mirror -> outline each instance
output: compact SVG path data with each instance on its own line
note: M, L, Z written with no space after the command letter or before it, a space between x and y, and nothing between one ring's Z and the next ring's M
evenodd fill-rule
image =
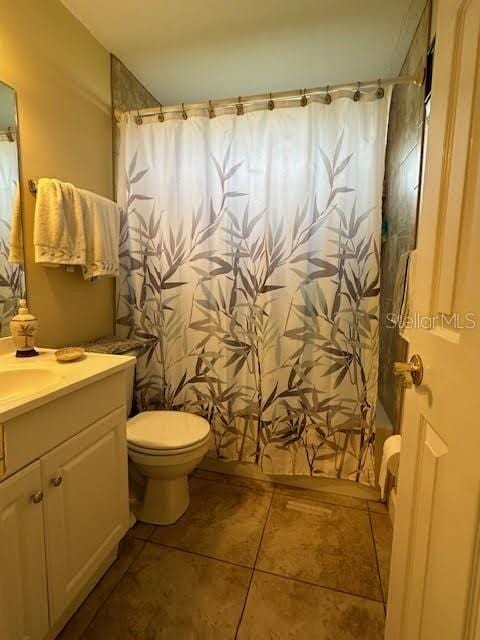
M19 299L25 297L25 287L23 245L19 183L19 159L16 96L15 90L0 81L0 337L11 335L9 325L11 317L15 315Z

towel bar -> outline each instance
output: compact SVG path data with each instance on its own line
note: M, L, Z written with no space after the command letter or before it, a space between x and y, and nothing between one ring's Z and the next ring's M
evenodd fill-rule
M36 194L37 190L37 181L32 179L29 179L28 182L28 186L29 190L32 194Z

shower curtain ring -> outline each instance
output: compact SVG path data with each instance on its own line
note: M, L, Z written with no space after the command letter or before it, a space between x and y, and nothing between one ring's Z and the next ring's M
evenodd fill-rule
M208 110L209 118L211 119L215 117L215 113L214 109L212 105L212 101L210 99L209 102L209 106Z
M184 104L182 101L182 118L185 120L187 120L188 116L184 106Z
M361 97L360 84L360 82L358 82L356 91L354 92L353 99L356 102L360 101Z
M163 111L163 106L160 102L159 109L160 107L160 111L158 115L158 119L160 122L164 122L165 118Z
M327 85L326 90L326 92L324 100L325 104L330 104L332 101L332 97L329 90L330 89L330 85Z
M378 84L376 92L376 97L379 99L383 98L385 93L383 88L381 85L381 79L378 79Z
M306 95L306 91L305 87L302 91L301 89L300 91L302 95L300 103L301 106L304 107L308 104L308 99Z
M275 107L275 106L274 102L272 98L272 94L271 91L269 95L268 108L269 110L273 110Z
M241 101L241 96L238 97L238 102L236 106L236 113L238 116L243 115L244 115L244 106Z
M140 114L138 109L137 111L137 115L135 117L135 122L137 125L141 125L143 122L142 116Z

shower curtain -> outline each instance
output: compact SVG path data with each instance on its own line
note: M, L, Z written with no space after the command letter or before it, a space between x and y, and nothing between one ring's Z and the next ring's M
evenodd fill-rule
M179 409L205 416L213 427L212 451L219 459L255 462L267 473L324 476L349 479L366 484L374 483L374 419L377 390L379 269L382 186L389 101L389 94L382 99L356 102L346 97L331 102L231 115L165 120L146 118L138 125L133 113L122 116L118 200L123 209L121 232L121 272L117 305L117 333L138 338L144 343L137 370L136 398L139 409Z

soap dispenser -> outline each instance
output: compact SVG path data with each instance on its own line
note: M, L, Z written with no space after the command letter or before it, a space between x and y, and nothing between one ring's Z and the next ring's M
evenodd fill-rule
M39 355L35 348L35 340L38 330L38 321L35 316L30 313L25 299L21 299L19 302L18 314L13 317L10 322L10 327L12 339L16 348L16 357L30 357Z

